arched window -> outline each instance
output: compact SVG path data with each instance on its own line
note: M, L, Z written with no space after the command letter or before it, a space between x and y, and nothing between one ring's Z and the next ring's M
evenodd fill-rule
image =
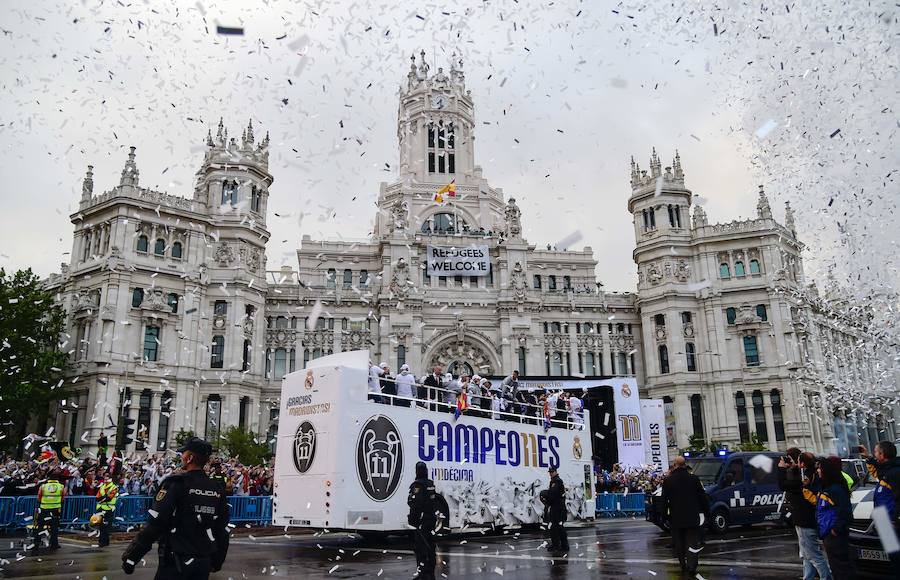
M772 389L770 395L776 441L786 441L783 418L781 397L779 389Z
M759 261L755 259L751 259L749 264L750 272L751 275L755 274L759 274L761 273Z
M548 275L548 290L555 291L557 288L557 283L556 276L554 275Z
M353 279L352 269L345 269L343 272L343 289L349 289L352 287Z
M452 123L446 125L440 120L436 125L432 122L428 127L428 169L429 173L455 173L455 140L454 127Z
M563 276L563 288L567 290L571 289L572 288L571 283L571 277L569 276Z
M360 270L359 279L359 284L361 289L369 285L369 275L367 270L363 269L364 270Z
M758 390L754 390L751 397L754 413L756 433L761 441L765 442L769 441L765 418L763 399L762 392Z
M669 369L668 350L666 345L660 345L658 348L660 371L661 374L669 374Z
M405 345L398 345L397 350L397 368L399 372L400 367L406 363L406 349Z
M540 289L542 288L542 284L541 277L540 275L534 275L533 278L533 288L536 289Z
M733 307L727 307L726 310L726 314L727 324L731 325L735 324L736 318L736 309Z
M700 394L693 394L690 398L693 434L698 437L705 437L702 408L702 399Z
M177 313L178 309L179 296L175 293L169 293L167 296L167 303L170 308L172 313Z
M692 313L688 311L682 311L681 314L682 323L686 325L692 323Z
M138 237L136 251L142 253L147 253L149 249L149 243L147 235L142 235Z
M731 277L730 268L727 263L720 263L720 278L727 279Z
M277 316L275 322L275 329L288 329L288 318L284 316Z
M160 238L156 240L154 247L154 254L158 256L165 256L166 243L164 239Z
M225 339L223 335L215 335L213 337L211 351L211 362L210 364L211 368L223 368L224 357Z
M134 288L132 295L132 307L136 308L141 306L144 299L144 290L141 288Z
M694 372L697 370L696 363L696 352L694 343L688 341L685 345L685 349L687 369L690 372Z
M279 348L274 351L274 377L277 381L283 378L287 371L287 350L283 348Z
M171 255L172 259L182 259L183 248L182 243L177 241L172 244Z
M625 325L622 323L620 323L616 325L616 330L617 334L624 334L625 330Z
M328 268L326 276L326 289L333 290L336 288L336 270L333 268Z
M665 316L664 314L658 314L654 316L654 322L656 327L665 328L666 325Z
M143 355L144 361L158 361L159 339L160 327L148 326L145 329L144 340Z
M249 339L245 339L243 343L242 360L242 373L250 370L252 351L251 341Z
M737 261L735 264L735 276L741 277L745 276L745 270L744 263L741 261Z
M749 435L748 420L746 408L746 402L744 393L742 391L738 391L735 395L735 402L738 420L740 441L743 442L749 441Z
M251 211L259 213L260 209L261 194L257 187L254 185L251 190Z
M756 306L756 313L759 318L763 321L767 321L767 310L765 304L760 304Z
M626 354L622 352L618 352L615 356L616 356L616 363L619 375L628 375L627 360Z
M221 205L235 205L237 201L237 181L224 181L222 188L222 198Z
M557 334L561 332L561 324L558 322L552 322L550 326L550 329L552 333L557 333Z
M675 219L672 205L671 204L667 206L667 209L669 221L671 227L675 227Z
M462 229L465 221L458 219L452 213L438 213L433 215L430 219L423 223L422 227L422 231L426 233L445 234L453 234Z

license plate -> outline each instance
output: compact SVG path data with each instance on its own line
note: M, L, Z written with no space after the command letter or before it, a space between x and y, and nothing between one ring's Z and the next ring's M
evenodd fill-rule
M868 549L858 549L858 555L859 559L872 560L883 561L887 562L889 559L886 552L880 550Z

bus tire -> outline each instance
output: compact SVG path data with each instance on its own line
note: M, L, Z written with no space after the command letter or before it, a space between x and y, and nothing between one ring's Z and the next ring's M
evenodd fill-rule
M445 535L449 535L450 531L450 520L449 507L443 496L437 495L439 518L435 531L436 535L444 536Z
M720 508L714 511L710 519L709 527L710 531L716 534L721 534L725 532L729 526L728 515L725 509Z

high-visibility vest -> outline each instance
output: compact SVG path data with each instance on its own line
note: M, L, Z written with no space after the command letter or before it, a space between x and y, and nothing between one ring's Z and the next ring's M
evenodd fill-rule
M110 511L115 510L118 494L118 486L111 481L107 481L100 486L97 496L98 498L98 508L103 511Z
M41 486L41 494L40 509L61 509L63 490L63 486L57 481L52 479Z

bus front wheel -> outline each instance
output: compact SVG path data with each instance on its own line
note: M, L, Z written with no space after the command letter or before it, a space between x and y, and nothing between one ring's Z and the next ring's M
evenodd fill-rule
M713 533L720 534L725 532L729 525L727 512L722 509L717 509L712 515L709 527Z

